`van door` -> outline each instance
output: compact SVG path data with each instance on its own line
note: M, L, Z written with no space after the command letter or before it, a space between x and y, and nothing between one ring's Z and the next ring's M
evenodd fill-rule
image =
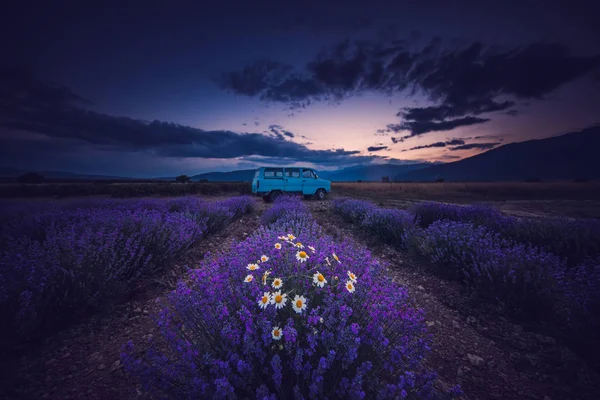
M316 192L318 184L315 174L309 169L302 169L302 191L304 195L314 195Z
M291 192L302 193L302 183L301 172L299 168L285 168L285 192Z
M261 180L260 187L261 185L260 191L268 193L274 190L279 190L283 192L285 189L284 179L283 172L283 168L265 168L263 174L263 180ZM264 189L262 188L264 183Z

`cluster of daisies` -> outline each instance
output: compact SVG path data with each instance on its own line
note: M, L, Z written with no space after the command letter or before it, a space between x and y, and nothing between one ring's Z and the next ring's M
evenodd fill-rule
M272 279L271 285L276 291L272 293L265 291L258 301L258 306L264 310L270 305L274 305L276 309L282 309L288 301L287 294L282 293L283 279L278 277ZM292 234L278 237L284 243L298 249L296 253L296 259L301 263L306 262L310 257L304 249L305 246L299 242L293 242L297 238ZM296 295L291 303L292 309L299 314L306 310L307 306L307 300L304 296ZM357 281L357 276L350 271L347 271L348 279L345 284L346 290L352 294L355 290L355 285ZM323 288L328 282L324 275L318 271L312 275L313 284L318 287ZM255 263L248 264L246 268L251 272L259 270L261 264L268 262L269 257L263 254L260 259ZM283 329L274 326L271 333L274 340L280 340L283 334ZM262 275L262 281L263 285L267 285L267 281L271 272L267 270ZM254 275L248 274L244 280L245 284L254 281ZM273 246L278 250L282 250L283 244L278 242ZM341 264L339 257L334 252L332 256L334 260ZM312 253L316 252L315 248L311 246L306 246ZM331 261L326 257L327 264L331 266Z

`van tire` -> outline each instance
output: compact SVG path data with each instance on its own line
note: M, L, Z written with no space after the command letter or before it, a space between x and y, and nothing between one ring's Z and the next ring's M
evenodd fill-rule
M280 191L271 191L268 196L269 198L269 202L273 202L281 193Z
M316 192L316 198L319 200L324 200L326 196L326 194L325 190L321 189L318 189Z

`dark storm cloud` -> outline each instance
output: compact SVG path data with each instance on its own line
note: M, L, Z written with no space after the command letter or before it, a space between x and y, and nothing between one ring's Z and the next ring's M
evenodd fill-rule
M491 143L472 143L454 147L451 147L450 150L455 151L460 150L481 149L481 150L494 148L502 143L498 143L500 142L493 143L489 142Z
M220 82L222 87L239 94L258 97L264 100L285 102L304 106L311 101L333 100L338 101L366 91L373 91L390 94L409 89L411 94L424 93L436 106L403 108L397 115L403 122L388 125L386 129L379 129L377 133L408 131L400 140L436 131L452 130L458 127L484 123L491 120L478 115L500 112L515 116L518 111L513 108L517 101L541 99L561 86L600 69L600 55L578 56L570 54L565 45L539 42L514 48L488 46L476 41L462 48L444 47L440 38L419 49L410 48L404 41L398 40L386 43L354 42L345 41L321 52L300 71L272 62L249 66L240 71L227 74Z
M285 140L285 136L289 137L290 138L294 138L295 134L289 131L285 130L282 126L278 125L271 125L270 124L268 133L269 132L275 137L280 140Z
M458 139L454 139L444 142L437 142L426 145L419 146L413 147L409 149L402 150L402 152L410 151L414 150L430 148L440 148L448 146L454 146L461 145L465 144L464 140Z
M468 116L467 117L457 118L451 120L441 121L428 121L424 120L416 121L406 121L400 124L388 124L388 131L397 133L404 131L409 131L409 134L399 138L400 141L416 136L419 136L426 133L438 131L448 131L463 126L468 126L487 122L490 119Z
M504 136L498 135L489 135L485 136L477 136L472 139L480 140L478 139L494 140L503 141L505 140Z
M461 158L460 156L450 155L442 155L441 158L444 159L451 160L455 159L459 159Z
M375 152L388 149L388 147L386 146L371 146L367 148L368 153L369 152Z
M149 122L125 117L116 117L89 111L78 106L83 100L66 88L37 81L27 74L7 71L0 77L0 126L7 132L28 132L45 135L39 151L52 152L54 145L69 140L80 144L91 145L105 150L125 152L146 152L164 157L176 157L219 158L228 159L254 155L258 156L310 160L320 164L335 163L345 164L356 162L359 151L348 151L343 149L327 150L311 150L303 145L285 139L285 137L295 137L293 133L275 125L269 126L275 137L255 133L242 134L229 131L209 131L162 121ZM1 137L3 152L22 144L22 138L13 134Z

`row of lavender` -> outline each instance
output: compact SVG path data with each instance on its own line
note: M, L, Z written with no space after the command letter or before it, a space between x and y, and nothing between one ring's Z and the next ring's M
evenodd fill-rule
M255 202L251 197L237 197L213 203L208 203L193 197L170 200L94 200L63 203L32 203L11 207L11 212L2 213L0 232L0 319L4 324L0 338L3 353L18 343L48 334L73 320L123 301L140 283L141 279L161 272L173 260L180 258L194 244L209 234L222 228L233 219L252 211Z
M429 341L421 311L411 307L405 288L389 280L380 264L365 250L348 241L336 243L317 225L300 200L282 195L262 218L263 225L247 239L234 245L190 273L190 278L167 297L162 311L154 317L162 335L152 341L148 350L140 350L128 342L121 357L128 371L141 379L146 389L159 398L266 399L387 398L426 398L431 395L434 374L427 372L423 365ZM445 394L449 398L457 389Z
M538 316L559 315L562 320L579 334L586 335L598 329L600 310L600 220L577 220L558 218L520 218L504 215L495 209L479 206L463 206L429 202L418 204L406 211L380 208L369 202L349 199L339 199L334 202L334 211L349 221L359 224L371 234L390 244L396 245L425 257L441 272L463 281L481 295L500 302L510 311L526 316Z

